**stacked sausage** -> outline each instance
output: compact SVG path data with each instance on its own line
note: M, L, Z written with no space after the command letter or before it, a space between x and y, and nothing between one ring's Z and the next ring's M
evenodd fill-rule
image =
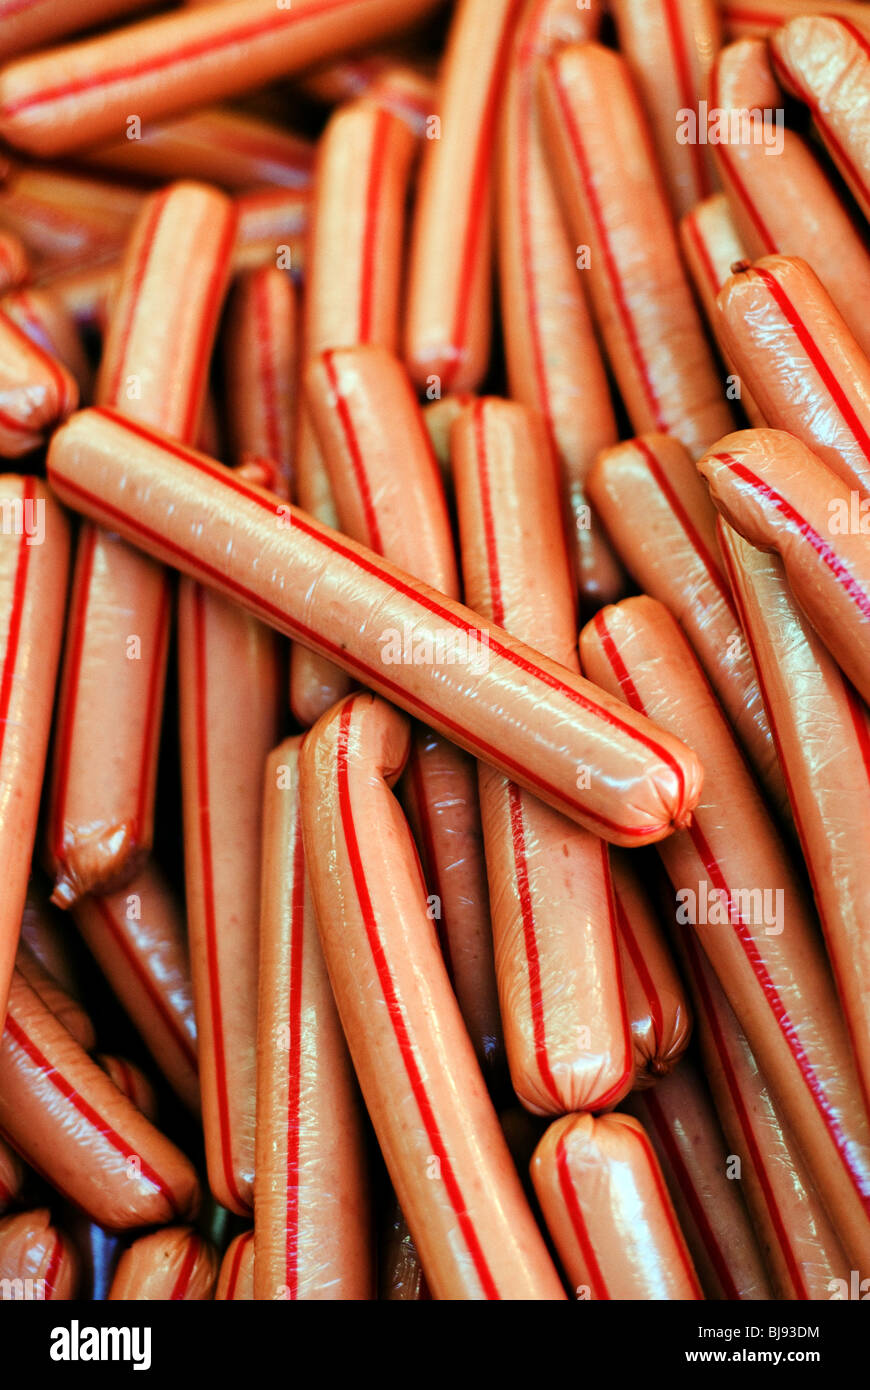
M870 6L781 0L455 0L214 0L159 9L143 0L0 2L0 453L10 464L0 483L0 837L6 873L0 925L0 1280L5 1296L137 1300L830 1299L870 1264L870 901L861 868L870 843L870 349L866 310L870 286Z

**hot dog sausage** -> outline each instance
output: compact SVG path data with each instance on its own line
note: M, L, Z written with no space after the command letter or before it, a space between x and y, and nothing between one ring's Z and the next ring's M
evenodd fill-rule
M415 140L405 124L385 110L357 101L333 115L319 144L303 321L302 368L321 351L361 343L380 344L391 349L396 347L406 195ZM350 689L351 681L321 656L296 646L291 657L290 706L297 720L307 727ZM327 525L336 525L336 513L325 468L305 406L299 412L296 470L296 497L300 506Z
M76 406L79 394L75 381L62 363L27 336L10 317L0 311L0 457L16 458L29 453L40 445L44 436L58 420L65 419Z
M732 273L732 266L747 256L739 239L725 194L718 193L700 203L681 220L679 227L681 249L698 299L730 378L729 397L736 395L750 424L756 427L764 423L758 407L745 385L737 376L724 344L717 295Z
M765 130L763 113L782 111L782 96L771 71L765 42L746 38L723 50L715 63L709 85L710 121L707 138L723 134L714 123L727 127L729 142L713 143L715 157L741 239L753 258L777 253L804 258L816 272L865 352L870 351L870 332L862 306L870 290L870 257L847 211L818 162L800 136L786 128L773 131L769 114ZM732 124L738 139L730 142ZM746 120L746 110L757 113Z
M482 380L489 362L491 319L492 159L499 109L511 37L523 0L462 0L453 14L438 85L439 132L424 148L412 227L405 326L405 357L412 380L422 389L432 386L434 377L442 392L474 390Z
M182 917L177 904L154 864L150 863L120 892L104 896L85 896L72 907L76 925L127 1014L140 1033L164 1076L186 1105L196 1112L200 1105L197 1059L197 1039L187 945Z
M867 116L870 105L870 36L846 15L797 17L774 35L770 48L773 67L784 86L809 106L815 124L828 150L867 218L870 214L870 151L866 131ZM868 24L866 13L861 22Z
M26 1172L24 1165L17 1154L5 1140L0 1139L0 1212L6 1211L18 1198L24 1185Z
M759 552L720 521L722 548L787 775L796 822L865 1095L870 1100L870 898L862 866L870 835L870 715L804 617L791 594L778 558Z
M255 1250L253 1231L247 1231L236 1237L227 1248L222 1259L214 1294L215 1301L251 1301L255 1298L254 1289Z
M305 741L300 759L303 831L321 942L354 1065L396 1193L436 1299L559 1299L562 1289L524 1197L450 986L427 911L418 862L409 828L390 790L407 757L410 725L396 710L369 694L352 695L322 719Z
M658 1083L654 1090L630 1097L627 1103L632 1114L641 1121L660 1162L677 1215L706 1298L721 1300L766 1300L774 1297L739 1187L727 1175L727 1145L703 1077L691 1062L686 1059L675 1072Z
M130 111L146 122L246 90L299 70L344 49L357 46L411 24L434 7L434 0L294 0L292 10L275 7L274 0L232 0L228 2L175 12L72 45L62 46L9 64L0 74L0 134L10 143L43 156L122 137Z
M404 367L383 348L367 346L326 353L310 365L306 378L309 408L329 477L342 531L452 598L459 597L459 581L450 522L440 479L425 426ZM447 968L482 1068L494 1080L503 1062L503 1042L498 1007L476 771L473 761L438 734L419 726L414 732L408 770L400 792L420 849L427 884L436 901L431 905Z
M156 1094L151 1083L139 1067L125 1058L104 1054L96 1054L95 1059L117 1087L152 1123L156 1122L158 1108Z
M314 151L310 142L272 123L228 107L199 108L185 116L148 127L135 139L127 139L86 152L88 165L137 178L150 177L161 183L179 179L202 180L231 191L245 191L263 186L295 188L304 187L310 182Z
M464 409L473 402L474 396L470 393L455 393L434 399L423 408L424 419L430 439L442 476L446 492L452 496L452 467L450 453L450 438L453 422Z
M704 94L709 71L721 43L717 0L614 0L613 9L619 43L650 120L657 161L666 182L675 218L680 218L713 192L717 182L709 150L698 142L681 143L676 135L681 117L688 110L697 109L699 98Z
M20 975L13 975L5 1030L0 1048L0 1128L28 1162L100 1224L115 1229L159 1223L194 1212L199 1196L196 1175L187 1158L146 1119L50 1013Z
M79 1275L79 1259L75 1248L69 1237L52 1225L49 1209L43 1208L0 1220L0 1277L4 1290L1 1298L63 1301L74 1298Z
M0 43L0 56L3 60L30 49L47 46L54 40L70 33L94 27L108 20L149 7L148 0L77 0L75 7L58 6L50 0L14 0L13 4L4 6L2 39Z
M866 1120L844 1026L816 928L798 882L720 710L675 621L657 601L643 596L602 612L581 634L581 658L585 670L634 706L656 714L670 729L688 732L711 774L691 828L663 848L662 859L675 891L681 915L695 923L700 940L798 1139L834 1222L858 1259L870 1244L870 1155Z
M291 490L295 415L296 343L296 299L291 279L276 267L265 267L238 276L230 298L224 332L224 383L227 423L234 462L239 466L250 456L266 457L278 467L273 490L289 495Z
M591 518L584 491L586 473L599 450L617 441L617 430L608 384L577 265L577 252L565 226L543 145L537 99L538 77L542 61L557 45L592 37L598 28L600 6L581 10L572 0L527 0L514 34L498 147L497 216L502 318L511 397L544 416L548 448L564 494L570 551L577 566L581 604L593 608L619 596L622 577L600 529Z
M13 167L0 186L0 226L20 237L28 252L35 274L40 275L102 262L119 255L144 200L141 190L122 183L52 168L22 165Z
M106 409L82 412L54 435L48 458L49 477L58 496L106 521L140 544L239 601L267 622L331 657L476 756L489 761L565 813L610 839L638 845L687 822L700 791L701 766L686 748L587 683L376 556L206 458ZM488 667L470 687L465 667L485 650Z
M186 578L180 585L178 608L179 697L186 896L207 1166L211 1191L225 1207L245 1216L251 1209L253 1197L256 1079L257 958L263 765L278 736L279 658L275 634L230 602ZM239 756L239 730L244 730L244 758Z
M155 787L170 611L169 582L164 571L120 543L116 537L86 525L80 536L64 663L54 754L48 838L55 874L54 901L66 907L89 891L113 891L137 872L152 844ZM236 227L231 203L216 191L192 184L177 184L147 199L125 254L120 291L114 304L97 382L97 399L187 441L195 436Z
M691 1014L683 987L653 909L647 898L631 856L627 852L616 851L611 854L615 917L624 989L634 1053L633 1090L645 1089L669 1073L681 1058L689 1042L692 1025Z
M59 298L48 291L31 288L20 288L4 294L0 304L0 312L10 318L36 344L63 364L76 380L81 404L89 404L92 400L93 372L75 323Z
M794 1136L697 939L695 927L673 921L674 939L692 993L697 1033L700 1040L705 1071L729 1147L727 1175L732 1183L739 1178L777 1297L796 1301L829 1297L831 1278L843 1278L848 1262L818 1194Z
M870 489L870 364L814 271L800 259L775 255L740 269L725 285L718 298L722 336L739 368L752 383L765 425L790 432L803 442L849 486L866 492Z
M44 967L24 942L20 940L15 960L15 967L43 1003L65 1027L85 1051L92 1051L96 1044L96 1033L91 1019L78 1001L69 995Z
M608 858L605 844L589 831L574 826L496 770L483 766L478 773L500 1005L513 1087L521 1103L538 1115L604 1108L617 1102L631 1085L635 1063L624 1001ZM577 671L573 590L559 511L559 495L540 419L518 403L481 398L453 425L454 474L466 594L474 608L523 641L533 637L538 647L563 667Z
M626 1115L614 1114L596 1118L589 1115L569 1115L552 1123L537 1148L531 1166L533 1182L552 1238L576 1298L600 1300L700 1300L704 1297L650 1141L638 1121Z
M254 1253L254 1294L258 1300L366 1300L375 1295L367 1162L358 1094L320 946L303 847L298 769L301 738L290 738L270 753L263 778L263 849L260 928L260 987L257 1026L257 1104Z
M135 1240L121 1256L107 1296L107 1301L201 1301L213 1298L219 1263L217 1254L213 1247L188 1227L168 1227Z
M4 293L22 283L29 277L30 269L27 253L23 244L15 234L8 232L0 232L0 293Z
M789 801L750 656L744 645L737 642L739 623L716 540L716 514L687 452L677 440L661 436L646 436L621 444L601 455L590 474L589 492L617 550L640 589L663 603L680 623L775 806L787 817Z
M864 0L842 0L838 3L824 3L820 0L721 0L721 16L728 39L737 39L745 36L763 38L774 34L776 30L796 16L803 14L821 14L832 13L841 14L856 24L863 25L870 23Z
M850 489L801 442L782 431L760 430L731 435L719 441L697 465L709 484L713 501L726 520L755 547L776 551L782 561L791 591L829 650L864 699L870 699L870 565L865 536L870 527L870 505L856 490Z
M657 431L675 434L695 456L704 450L730 415L683 269L670 212L656 166L646 125L624 59L592 42L555 53L544 66L541 96L545 138L574 242L586 248L587 277L594 316L635 433Z
M0 715L0 860L3 864L4 884L0 914L0 1015L2 1019L24 908L44 770L66 598L69 541L67 521L44 484L35 478L7 475L0 480L5 535L0 538Z

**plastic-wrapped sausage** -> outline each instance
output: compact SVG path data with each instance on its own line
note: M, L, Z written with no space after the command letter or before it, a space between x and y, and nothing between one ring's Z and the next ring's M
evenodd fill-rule
M558 51L544 64L541 96L544 134L573 238L585 252L592 308L621 394L636 433L655 431L675 434L696 457L716 437L731 417L684 271L670 211L656 166L646 123L624 60L608 49L591 43Z
M864 0L840 0L831 4L828 0L720 0L721 17L728 39L771 36L782 26L795 17L804 14L822 14L833 13L842 15L858 25L870 25L870 20Z
M412 380L423 390L436 382L441 392L475 390L487 371L490 349L492 224L492 155L511 37L523 0L461 0L453 15L438 85L439 136L425 144L412 227L405 329L405 357Z
M4 1139L0 1138L0 1213L6 1211L11 1205L16 1204L24 1185L26 1174L25 1166L15 1151Z
M0 861L3 865L4 884L0 914L0 1014L2 1018L25 905L49 733L66 599L69 543L67 520L42 481L30 476L7 475L0 479L0 501L10 530L0 538L0 599L3 616L0 634Z
M440 477L418 405L403 366L383 348L367 346L326 353L307 372L308 399L343 533L366 545L450 597L458 598L459 580L452 533ZM496 1080L503 1063L503 1039L498 1007L476 769L473 760L442 736L417 725L400 793L420 850L438 932L452 984L484 1072Z
M658 1083L654 1090L629 1098L628 1108L641 1121L659 1159L694 1265L707 1298L721 1300L768 1300L774 1297L739 1186L727 1176L728 1147L703 1077L691 1061L685 1060L675 1072Z
M160 182L182 179L202 180L231 191L245 191L264 186L298 188L310 183L314 151L310 142L278 126L229 107L204 107L173 120L149 126L137 140L126 139L85 152L88 165L139 179L150 177Z
M656 600L640 596L601 612L581 635L581 658L585 671L633 706L658 716L668 728L688 734L710 773L691 828L662 846L662 858L675 891L678 914L695 925L703 946L798 1139L830 1214L857 1261L870 1252L870 1151L866 1116L843 1021L813 915L724 718L676 622Z
M28 257L24 245L16 235L10 232L0 231L0 293L6 294L9 290L21 284L29 278L30 268Z
M751 659L744 645L734 640L739 634L739 623L716 540L716 513L688 453L677 440L663 436L646 436L620 444L600 456L589 478L589 492L621 558L641 590L662 602L681 624L758 775L776 807L787 817L789 801Z
M215 1301L252 1301L254 1297L254 1280L255 1258L254 1231L247 1231L236 1237L227 1248L222 1259L214 1294Z
M201 1301L213 1298L218 1272L218 1257L212 1246L188 1227L167 1227L135 1240L124 1252L118 1263L107 1297L107 1301Z
M544 416L547 444L564 493L571 554L575 557L582 605L592 609L619 596L623 577L590 513L583 490L587 471L599 450L617 441L617 430L609 387L577 266L577 253L564 222L544 150L537 97L538 76L543 59L558 46L594 36L598 26L601 7L579 8L573 0L527 0L514 34L501 120L497 188L497 226L503 329L511 397Z
M152 844L155 787L170 614L169 580L165 572L124 545L114 535L87 525L80 533L61 687L48 822L48 845L55 872L54 901L66 907L89 891L107 892L122 886L141 866ZM176 184L148 198L126 249L120 290L113 307L97 383L97 399L184 440L193 438L199 422L210 351L228 273L236 226L231 203L216 191L194 184Z
M227 599L185 578L180 585L178 608L179 697L186 896L197 1031L200 1084L210 1189L224 1206L241 1215L250 1213L253 1198L257 1024L257 965L263 765L278 736L280 665L275 634ZM239 757L239 731L244 730L245 756Z
M140 1033L164 1076L186 1105L196 1112L200 1104L197 1058L197 1038L187 945L181 913L168 886L151 862L122 891L104 896L85 896L72 909L76 925L131 1021Z
M296 342L296 297L291 279L277 267L267 266L238 276L230 296L223 334L227 425L234 462L239 466L250 456L267 458L277 466L278 474L273 490L291 494L295 414Z
M15 960L15 967L42 1002L64 1026L86 1052L92 1051L96 1044L96 1033L90 1017L78 1001L69 995L45 968L24 941L20 941Z
M770 1274L775 1296L793 1301L830 1297L832 1279L846 1276L848 1262L791 1129L783 1117L780 1101L773 1093L703 951L694 926L674 922L674 939L692 991L697 1034L700 1040L705 1073L730 1150L727 1155L729 1183L740 1181L755 1231Z
M680 218L713 192L717 182L709 149L698 142L681 143L675 136L683 112L697 109L699 98L704 95L707 77L721 42L718 0L611 0L619 44L650 119L658 164L666 183L675 217Z
M0 457L17 458L36 449L53 426L73 412L78 401L78 389L75 381L63 363L31 339L8 314L0 312Z
M712 144L739 234L752 258L777 254L801 257L814 269L864 351L870 351L870 327L862 307L870 293L870 256L848 212L822 168L799 135L781 125L782 95L771 71L766 43L746 38L722 50L714 66L709 85L710 119L728 127L729 141ZM732 124L739 139L730 140ZM708 136L719 132L711 125Z
M144 200L141 189L117 182L51 167L15 165L0 185L0 226L20 237L26 248L36 275L102 263L119 255Z
M99 1053L94 1058L122 1093L127 1096L147 1119L155 1124L158 1110L156 1093L151 1083L142 1070L133 1062L118 1056Z
M300 811L299 757L302 738L287 739L269 755L263 778L263 845L260 929L260 986L257 1028L257 1112L255 1181L254 1290L257 1300L364 1300L374 1297L374 1272L367 1162L359 1097L323 958L307 872Z
M79 1258L70 1238L51 1223L51 1216L47 1207L7 1217L0 1222L0 1282L11 1291L7 1295L4 1291L3 1298L27 1300L33 1299L57 1301L69 1300L75 1297L79 1274Z
M181 10L72 45L60 46L11 63L0 72L0 134L10 144L44 156L122 137L129 112L135 112L143 123L253 88L411 24L434 8L435 0L296 0L290 9L276 8L273 0L230 0L226 3Z
M835 659L866 701L870 699L870 562L865 538L870 526L870 504L860 493L850 488L797 439L782 431L756 430L730 435L719 441L697 465L708 483L713 500L727 522L757 548L775 551L781 558L792 593Z
M361 100L339 110L331 119L319 144L303 316L301 367L325 350L362 343L378 344L393 350L397 343L406 199L415 139L405 124L385 110ZM347 677L319 655L296 646L291 653L290 705L296 719L307 727L351 688ZM299 412L296 457L296 499L300 506L327 525L336 525L337 518L328 478L313 428L304 403Z
M390 1176L436 1299L559 1299L560 1283L525 1200L444 968L426 901L416 853L407 822L390 790L408 755L409 722L383 701L362 693L350 696L322 719L303 745L300 765L304 840L324 955L354 1065Z
M611 853L615 917L625 996L634 1053L634 1090L645 1089L669 1073L683 1056L691 1035L692 1019L684 990L653 908L647 898L631 856L627 852L616 850Z
M0 40L0 59L4 60L19 53L49 45L55 40L77 31L94 27L105 22L151 7L153 0L77 0L74 6L58 5L52 0L18 0L2 15L3 31Z
M379 1301L424 1301L431 1298L419 1257L398 1203L394 1202L384 1224L379 1249Z
M616 1114L596 1118L589 1115L569 1115L552 1123L536 1149L530 1170L548 1228L575 1296L585 1300L700 1300L704 1297L652 1146L638 1121L626 1115Z
M837 14L828 16L816 14L792 20L776 33L770 46L774 70L787 88L809 107L815 124L828 150L859 204L865 217L870 217L870 145L867 138L867 119L870 106L870 35L845 15Z
M753 427L764 424L759 408L743 382L738 379L723 341L717 295L730 276L735 263L746 259L746 254L737 232L725 193L718 193L700 203L680 221L679 230L682 253L708 325L715 339L724 364L733 380L730 384L732 392L737 391L742 410Z
M777 557L758 551L720 521L721 545L788 779L796 822L865 1095L870 1100L870 893L862 867L870 842L870 715L798 608Z
M186 1157L141 1115L135 1106L84 1051L17 973L13 975L5 1030L0 1047L0 1129L31 1165L100 1224L113 1229L153 1224L194 1213L199 1196L196 1174Z
M0 312L10 318L36 344L63 364L76 380L81 404L91 404L93 385L93 372L76 325L60 299L49 291L28 287L6 292L0 300Z
M699 796L702 772L699 762L685 746L577 676L353 542L203 456L107 409L84 411L54 434L48 460L49 477L58 496L248 608L265 622L319 650L478 757L497 766L541 798L608 839L638 845L670 833L675 825L685 825ZM465 667L484 653L486 668L469 683Z
M470 393L456 393L437 398L423 408L424 419L437 462L441 471L446 493L452 495L452 467L450 449L450 438L453 422L464 409L473 402L474 396Z
M571 823L495 769L482 766L478 775L500 1005L512 1082L519 1100L537 1115L601 1109L616 1103L632 1085L634 1058L624 998L607 848L597 836ZM554 661L577 672L575 617L570 569L560 521L559 494L540 419L518 403L481 397L453 426L454 473L466 594L473 607L522 640L532 639Z
M802 441L850 487L870 492L870 364L815 272L803 260L773 255L737 271L722 289L718 298L721 332L740 371L751 384L763 418L762 425L786 430Z

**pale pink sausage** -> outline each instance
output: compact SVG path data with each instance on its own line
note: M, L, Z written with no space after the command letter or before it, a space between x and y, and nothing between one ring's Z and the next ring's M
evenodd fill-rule
M541 90L543 130L574 244L586 248L583 271L597 325L635 433L655 431L675 434L696 457L728 424L730 414L680 258L678 243L644 117L625 62L611 51L592 43L566 48L550 57L543 68Z
M301 755L302 818L307 861L324 954L354 1066L395 1191L436 1299L560 1299L560 1283L525 1199L443 965L407 823L390 789L405 762L409 744L409 722L390 706L368 694L351 695L307 736Z
M219 1264L217 1253L212 1246L188 1227L169 1227L136 1239L120 1257L106 1301L203 1301L213 1299Z
M594 607L619 597L623 579L599 526L591 516L584 492L586 475L597 453L618 438L608 383L577 264L577 251L565 225L543 145L537 97L538 78L543 59L559 45L594 36L600 19L599 6L582 10L571 0L527 0L514 34L501 120L498 151L497 214L501 312L511 397L543 415L548 447L563 493L570 550L576 567L582 605Z
M78 1282L80 1262L74 1245L70 1238L52 1224L49 1210L45 1208L7 1217L0 1222L0 1280L5 1288L9 1283L10 1293L2 1296L17 1300L68 1300L75 1297Z
M0 226L18 236L24 244L36 275L98 264L119 255L144 200L143 191L130 185L50 167L15 165L0 185Z
M80 30L84 30L153 7L153 0L76 0L73 5L57 4L55 0L3 0L0 4L0 59L4 60L19 53L48 46L55 40Z
M330 657L476 756L493 764L561 811L612 840L637 845L659 838L690 819L703 776L698 760L680 743L590 684L379 557L205 457L107 409L85 411L55 433L49 453L48 474L58 495L238 602L266 622ZM468 685L463 662L485 649L488 669ZM410 643L410 658L400 639L403 633Z
M737 143L714 143L715 156L741 239L751 257L779 254L802 257L814 269L865 352L870 351L870 327L863 307L870 296L870 256L848 212L822 168L799 135L788 129L767 133L768 147L763 143L762 117L754 115ZM714 66L709 86L710 120L708 139L714 134L713 120L730 127L734 112L782 111L782 94L771 71L766 44L759 40L745 39L723 50ZM772 144L781 138L781 150Z
M11 144L44 156L122 137L129 112L136 112L144 123L253 88L414 23L434 8L434 0L294 0L292 9L276 8L273 0L232 0L228 3L181 10L72 45L59 47L9 64L0 74L0 135Z
M120 543L117 537L87 525L80 534L66 645L54 751L47 839L55 874L54 902L67 907L86 892L116 890L139 870L152 844L155 788L170 614L170 586L166 572ZM205 186L178 183L147 199L126 249L119 292L113 306L97 382L96 399L186 441L196 437L211 351L235 237L235 216L229 200Z
M22 242L14 233L2 231L0 235L0 293L6 294L7 291L21 284L29 278L30 268L27 252Z
M43 1003L65 1027L87 1053L93 1050L97 1040L93 1022L81 1004L64 989L45 968L24 941L20 941L15 960L16 969Z
M870 530L870 501L848 486L797 439L782 431L759 430L730 435L719 441L697 465L710 488L712 499L727 522L757 548L775 551L782 560L793 595L843 671L866 701L870 699L870 559L865 538Z
M0 312L12 320L33 342L62 363L76 380L81 405L91 404L94 374L76 324L59 297L46 290L27 287L7 292L0 300Z
M801 842L864 1092L870 1103L870 889L863 870L865 850L870 841L870 715L796 605L778 558L758 551L720 521L720 541L786 773Z
M185 927L180 909L154 863L149 863L125 888L118 893L80 898L71 910L75 923L123 1008L145 1042L163 1075L188 1107L197 1112L200 1103L197 1057L197 1038Z
M870 25L870 20L864 0L840 0L831 4L826 0L720 0L721 17L728 39L773 36L778 29L795 17L805 14L815 15L832 13L843 16L858 25Z
M512 32L520 11L521 0L460 0L452 19L438 84L439 137L425 143L412 227L404 351L410 375L418 388L425 389L435 377L442 392L473 390L480 384L489 364L491 321L492 192L493 151Z
M287 739L269 755L263 778L263 847L260 922L260 986L257 1025L257 1104L254 1253L254 1294L258 1300L354 1301L374 1298L374 1269L367 1157L359 1096L321 950L302 836L299 767L301 737Z
M67 589L69 538L67 520L43 483L32 476L5 475L0 481L5 533L0 539L0 784L0 861L3 865L4 884L0 914L0 1015L2 1019L25 905L51 719Z
M615 1114L596 1118L589 1115L569 1115L552 1123L537 1148L531 1166L532 1178L549 1231L576 1298L584 1300L700 1300L704 1298L653 1148L638 1121L626 1115Z
M728 1144L727 1169L731 1185L740 1180L776 1297L791 1300L809 1300L830 1297L832 1278L847 1277L848 1262L791 1129L783 1117L779 1099L774 1095L703 951L693 926L675 921L673 937L691 990L704 1069Z
M651 434L620 444L600 456L589 477L589 492L616 549L641 591L661 601L680 623L774 806L786 819L789 814L787 793L750 655L740 640L740 625L716 540L716 513L688 453L676 439Z
M727 393L730 399L737 399L750 424L754 427L763 423L761 412L743 381L738 377L725 345L717 295L731 275L734 264L746 259L746 252L740 240L724 193L717 193L700 203L681 219L679 226L681 250L700 304L730 378Z
M634 1091L646 1089L670 1073L683 1056L691 1037L692 1017L683 987L652 905L648 899L632 856L623 850L611 853L615 917L625 996L634 1053Z
M813 914L719 708L675 621L656 600L640 596L601 612L581 635L581 658L586 671L636 709L643 708L673 730L687 733L710 772L692 827L662 847L662 857L684 918L694 921L703 946L794 1129L835 1224L858 1260L870 1247L870 1153L866 1117L842 1019Z
M739 1185L729 1178L727 1144L703 1076L689 1059L652 1089L629 1099L628 1108L642 1122L659 1160L700 1282L708 1299L735 1301L771 1300L774 1296Z
M277 465L278 475L273 490L291 495L293 462L297 339L296 326L296 295L291 279L276 267L265 267L238 276L231 294L223 334L224 383L227 423L233 460L239 466L250 457L264 457Z
M8 314L0 312L0 458L17 458L35 450L58 421L65 419L78 404L77 383L61 362L29 337Z
M611 0L619 43L650 120L658 164L664 176L675 218L680 218L713 192L717 182L709 149L696 142L681 142L678 133L685 112L697 111L699 100L705 93L708 74L721 43L720 24L717 0Z
M32 1166L99 1224L115 1229L159 1223L193 1214L200 1198L193 1166L176 1146L155 1129L79 1045L16 972L13 979L5 1030L0 1047L0 1129Z
M793 257L773 256L740 267L718 295L719 317L724 341L744 377L751 383L764 425L788 431L808 447L850 487L870 492L870 364L815 272L803 261Z
M519 1101L538 1115L602 1109L616 1103L632 1086L634 1058L622 988L621 969L607 848L597 836L572 824L493 768L483 767L478 772L500 1005L512 1082ZM455 422L452 434L454 473L466 594L473 607L521 640L533 640L546 655L567 669L578 670L572 582L559 514L559 495L540 419L518 403L481 398Z
M158 1108L157 1097L153 1085L142 1070L134 1063L119 1056L97 1053L94 1059L106 1073L117 1087L152 1123L156 1123Z

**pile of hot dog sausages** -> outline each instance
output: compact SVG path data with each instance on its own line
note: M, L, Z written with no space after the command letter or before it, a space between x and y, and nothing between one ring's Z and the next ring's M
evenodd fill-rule
M870 1274L870 262L870 5L779 0L188 0L0 0L0 491L0 1293L4 1299L232 1300L816 1300L854 1297Z

